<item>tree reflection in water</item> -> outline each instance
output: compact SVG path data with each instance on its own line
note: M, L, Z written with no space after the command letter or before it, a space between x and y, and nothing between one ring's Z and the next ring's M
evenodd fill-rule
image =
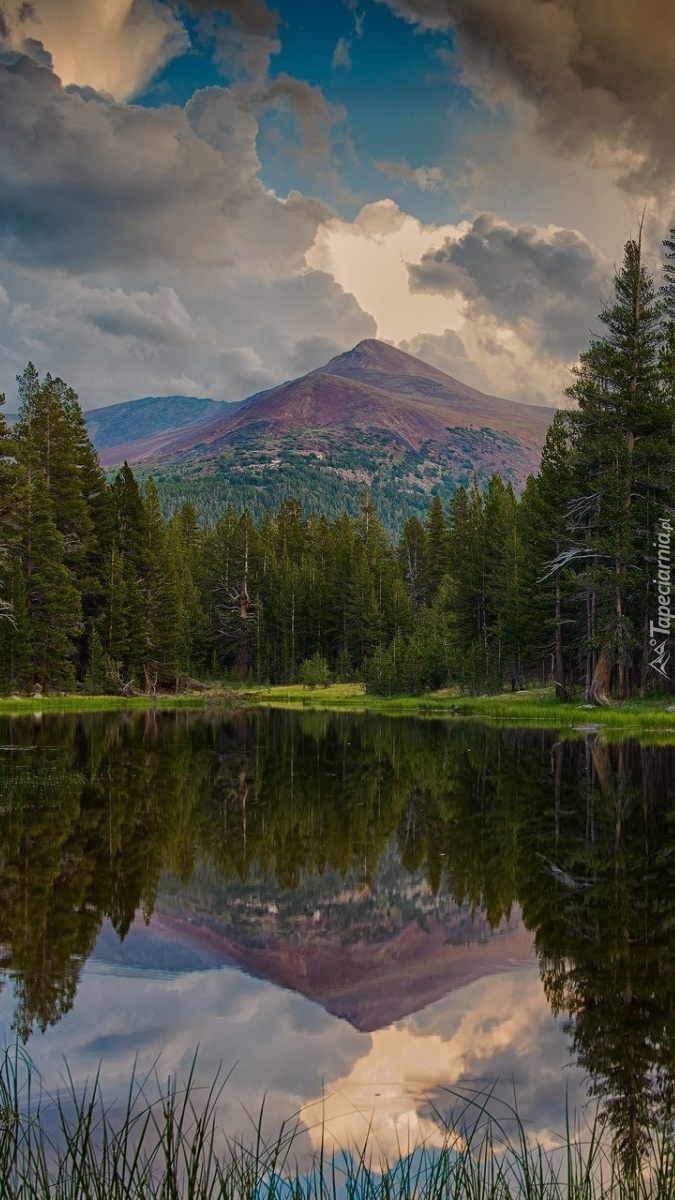
M550 731L507 731L479 725L317 713L256 712L230 715L165 712L3 720L0 735L0 952L16 991L14 1026L23 1040L57 1021L73 1004L82 965L91 952L105 917L123 939L138 908L149 920L163 879L188 887L198 866L201 898L212 913L243 900L250 878L269 881L305 906L310 893L322 905L336 878L356 877L365 896L377 871L397 867L396 903L421 916L406 874L422 872L434 894L442 887L457 904L470 904L495 928L520 903L526 925L535 935L545 993L554 1013L564 1017L574 1056L586 1071L628 1164L638 1162L650 1131L671 1122L675 1062L675 747L606 742L596 736L562 742ZM370 904L366 926L381 933L390 917ZM349 918L364 923L356 904Z

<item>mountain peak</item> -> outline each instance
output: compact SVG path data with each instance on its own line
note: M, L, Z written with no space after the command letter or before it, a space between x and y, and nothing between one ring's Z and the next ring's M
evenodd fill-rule
M373 370L386 374L401 376L413 375L420 376L431 372L436 373L436 369L407 353L386 342L373 338L363 340L351 349L331 359L320 371L334 374L349 370Z

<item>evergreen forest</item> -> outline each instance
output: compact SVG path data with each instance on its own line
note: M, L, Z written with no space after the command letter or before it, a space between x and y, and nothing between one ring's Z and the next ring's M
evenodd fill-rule
M656 670L651 627L668 592L657 592L671 559L658 553L657 533L668 521L675 497L675 228L666 240L663 280L659 286L645 266L640 238L629 241L599 319L603 329L580 356L567 394L576 404L557 412L548 432L538 476L530 477L520 498L499 476L457 488L446 506L434 495L424 518L409 517L396 541L387 537L369 492L361 494L357 516L304 516L300 502L290 501L257 517L230 506L214 524L202 527L189 501L165 518L153 479L141 487L127 464L108 482L87 433L76 393L61 380L28 366L19 379L19 422L10 430L0 412L0 691L6 694L44 689L134 693L184 689L199 681L232 679L276 683L361 679L370 691L386 695L452 687L475 693L553 681L559 699L582 695L596 704L672 687L666 652Z

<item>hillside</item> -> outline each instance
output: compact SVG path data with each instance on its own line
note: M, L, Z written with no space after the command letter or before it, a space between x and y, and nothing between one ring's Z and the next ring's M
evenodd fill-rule
M112 445L93 438L106 468L117 466L125 459L156 478L167 509L191 498L203 518L214 518L228 502L238 508L247 505L255 515L289 497L299 498L306 510L317 509L330 516L355 509L359 492L368 484L390 530L396 529L407 515L423 512L436 491L446 500L460 484L469 484L475 473L482 484L496 471L520 490L529 474L536 471L552 409L521 404L483 394L420 360L375 339L369 339L306 375L251 397L236 406L211 403L205 419Z
M157 397L146 397L90 410L84 413L89 435L102 460L108 455L115 465L124 461L125 455L118 449L127 445L133 446L132 457L138 458L138 448L142 446L144 453L154 453L163 437L212 418L227 406L223 402L183 395ZM18 421L18 412L4 412L7 421L11 427Z
M224 403L208 399L180 395L160 397L146 397L89 411L85 415L89 434L99 453L128 444L159 437L169 432L173 433L212 418L225 407Z

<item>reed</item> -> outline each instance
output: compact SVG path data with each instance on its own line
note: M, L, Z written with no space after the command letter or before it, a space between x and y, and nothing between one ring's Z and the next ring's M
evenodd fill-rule
M383 1160L374 1144L329 1154L325 1138L310 1167L300 1168L294 1152L300 1128L298 1119L280 1130L273 1140L263 1138L262 1109L249 1144L227 1137L217 1126L218 1101L227 1078L205 1089L197 1086L194 1061L187 1079L179 1086L174 1078L161 1085L156 1072L148 1076L132 1075L121 1112L106 1105L98 1077L80 1094L66 1072L66 1086L56 1095L47 1094L25 1052L15 1047L5 1051L0 1067L0 1196L5 1200L610 1200L668 1200L675 1195L675 1163L669 1139L654 1136L646 1159L628 1172L603 1144L601 1121L563 1132L560 1149L550 1153L531 1143L514 1108L507 1123L490 1116L485 1093L468 1104L463 1096L456 1121L438 1116L441 1147L404 1147L394 1164Z

